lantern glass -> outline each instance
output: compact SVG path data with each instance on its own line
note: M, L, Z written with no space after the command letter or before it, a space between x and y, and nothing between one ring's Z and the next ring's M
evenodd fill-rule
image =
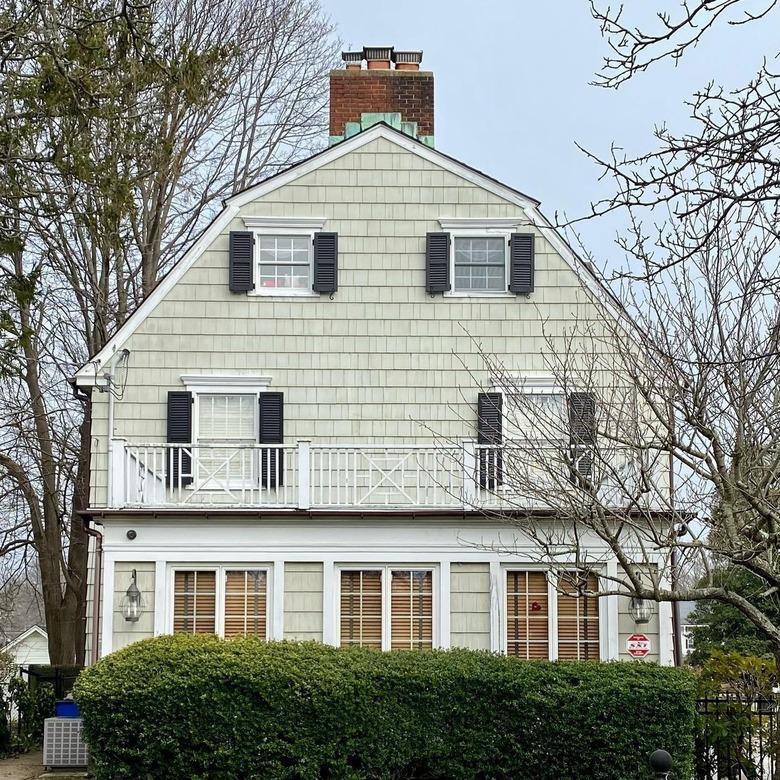
M645 624L649 622L652 614L652 603L648 600L636 597L632 597L630 601L629 611L633 619L636 624Z
M128 622L137 622L140 618L143 607L143 601L141 593L137 585L136 574L136 570L133 570L131 582L122 601L122 608L124 619Z

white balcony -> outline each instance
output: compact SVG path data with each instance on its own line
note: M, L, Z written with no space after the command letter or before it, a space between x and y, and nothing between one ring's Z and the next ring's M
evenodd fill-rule
M527 503L512 487L525 472L568 484L570 450L566 444L486 446L467 440L458 445L367 445L315 444L303 439L294 445L188 445L156 443L138 444L115 438L112 443L109 495L109 506L119 508L229 508L389 510L410 509L466 509L484 507L521 506ZM540 456L551 468L539 469Z

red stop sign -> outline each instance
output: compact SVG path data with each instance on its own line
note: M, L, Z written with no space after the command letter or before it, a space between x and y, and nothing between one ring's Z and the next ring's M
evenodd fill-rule
M645 658L650 652L651 647L649 638L645 634L639 633L635 633L628 637L626 645L628 654L634 658Z

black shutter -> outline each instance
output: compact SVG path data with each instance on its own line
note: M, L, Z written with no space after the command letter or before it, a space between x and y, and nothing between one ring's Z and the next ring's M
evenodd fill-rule
M502 409L502 394L481 392L478 396L477 414L478 445L491 445L488 449L479 448L478 469L479 483L481 487L492 490L503 483L503 456L499 448L503 441L502 424L503 420Z
M338 234L334 232L318 232L314 234L313 257L313 283L312 288L315 292L326 293L335 293L338 287Z
M535 240L534 234L528 234L512 233L510 241L510 274L509 291L518 294L525 294L533 292L534 288Z
M175 444L191 444L192 434L192 408L193 398L191 393L186 391L169 391L167 399L167 442ZM191 449L175 447L177 448L166 448L166 479L168 486L174 489L188 485L193 481Z
M259 397L259 444L282 444L284 436L283 431L284 413L283 392L260 392ZM275 448L261 448L261 483L263 487L276 488L284 483L284 464L283 453Z
M229 289L234 292L245 292L254 289L253 256L253 247L254 243L253 234L247 231L231 231L229 238Z
M576 485L591 478L593 469L593 448L596 442L595 398L592 394L585 392L571 392L568 397L568 407L570 434L571 481Z
M426 290L430 293L439 293L450 290L449 270L450 262L449 252L450 242L450 233L443 233L429 232L426 236Z

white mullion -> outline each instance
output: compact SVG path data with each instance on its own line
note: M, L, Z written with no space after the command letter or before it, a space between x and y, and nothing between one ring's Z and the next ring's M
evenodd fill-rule
M391 649L392 632L391 617L391 581L393 571L391 567L386 566L382 568L381 586L382 598L382 650L386 651Z

